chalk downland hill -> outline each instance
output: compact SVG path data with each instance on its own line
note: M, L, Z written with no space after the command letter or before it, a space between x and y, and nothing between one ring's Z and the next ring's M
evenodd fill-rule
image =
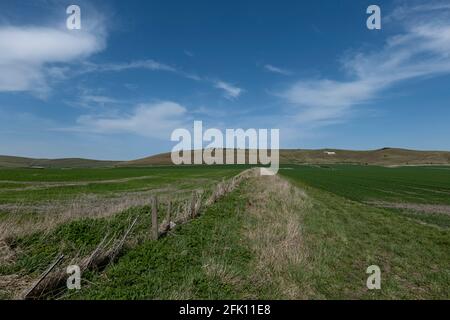
M281 164L330 164L343 163L352 164L394 166L397 165L450 165L450 152L442 151L421 151L393 148L384 148L382 149L367 151L356 151L332 149L309 150L297 149L286 149L280 150L280 160ZM164 153L144 158L120 163L119 166L137 166L160 165L167 165L171 164L171 153ZM248 160L248 150L246 153L246 160Z

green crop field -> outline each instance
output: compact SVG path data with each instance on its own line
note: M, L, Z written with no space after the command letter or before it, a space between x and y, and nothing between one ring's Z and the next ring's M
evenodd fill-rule
M321 166L289 166L281 170L283 175L303 182L309 185L358 202L389 208L407 216L444 227L450 227L450 167L426 166L389 168L385 167L371 166L341 165L323 165Z
M163 166L148 168L118 168L96 169L0 169L0 204L19 203L33 203L45 201L68 200L80 195L97 194L108 196L112 196L118 193L144 191L171 186L175 186L179 189L189 189L195 187L202 178L207 183L215 182L235 174L241 170L237 167L210 167L206 168L194 167L178 167Z
M373 166L339 165L324 165L320 166L290 166L286 169L282 170L283 174L299 179L315 187L332 192L350 199L363 202L364 201L377 200L441 204L450 204L450 167L434 167L430 166L418 167L402 167L392 168Z

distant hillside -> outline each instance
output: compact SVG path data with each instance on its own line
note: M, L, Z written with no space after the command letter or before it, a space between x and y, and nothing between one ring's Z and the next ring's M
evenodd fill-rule
M393 148L383 148L383 149L364 151L356 151L333 149L311 150L284 150L280 152L281 163L348 163L361 164L382 165L386 166L395 165L425 165L450 164L450 152L440 151L421 151Z
M386 166L399 165L436 165L441 164L450 165L450 152L438 151L421 151L392 148L383 148L383 149L367 151L356 151L333 149L307 150L297 149L290 149L280 150L280 163L285 164L325 164L342 163L361 164L382 165ZM172 164L171 160L170 153L165 153L136 160L124 162L119 164L121 166L134 166L165 165Z
M21 157L5 156L0 156L0 167L19 168L41 168L84 168L109 167L117 165L120 162L114 161L105 161L85 159L72 158L60 159L37 159Z
M288 149L280 150L280 164L335 164L337 163L381 165L385 166L406 165L450 165L450 152L440 151L421 151L392 148L383 148L383 149L367 151L356 151L333 149L307 150L299 149ZM72 158L62 159L37 159L7 156L0 156L0 167L5 167L28 168L32 167L39 168L90 168L120 166L139 166L168 165L172 164L170 153L164 153L144 158L125 162L115 161L104 161ZM248 150L245 155L248 162Z

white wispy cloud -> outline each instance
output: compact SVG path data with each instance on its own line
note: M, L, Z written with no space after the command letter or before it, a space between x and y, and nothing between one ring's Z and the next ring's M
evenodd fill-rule
M177 128L186 126L187 116L187 109L183 106L177 103L170 101L156 102L158 103L141 104L135 107L131 113L125 114L117 114L109 116L99 115L86 115L80 116L77 120L77 125L73 127L64 129L66 131L72 131L87 132L101 134L121 134L125 133L138 135L151 138L167 139L172 131Z
M84 68L79 73L100 72L117 72L129 70L134 69L146 69L152 71L163 71L177 73L180 71L178 69L169 65L149 59L145 60L134 61L126 63L117 63L97 64L89 62L85 62L83 65Z
M294 74L292 72L286 69L281 68L274 66L270 64L263 65L265 70L270 72L279 74L287 76Z
M121 104L123 102L120 100L112 97L101 95L85 94L80 96L78 101L74 102L72 102L73 105L80 106L86 108L95 108Z
M135 69L140 69L152 71L156 71L169 72L194 81L207 83L211 85L215 88L223 90L225 97L231 100L237 99L245 90L222 80L213 79L209 77L201 76L191 72L187 72L178 67L163 63L150 59L148 60L134 61L126 63L118 63L98 64L87 62L85 62L82 69L77 73L82 74L94 72L120 72Z
M226 82L219 80L218 81L214 81L214 85L216 88L224 90L225 94L225 97L231 100L238 98L244 91L243 89Z
M186 56L190 57L194 57L194 55L191 51L187 50L185 50L183 51Z
M375 52L359 52L355 54L346 56L341 62L349 81L338 81L331 79L319 79L298 81L279 94L279 95L298 108L296 119L299 124L315 126L344 120L353 113L353 106L372 101L379 97L380 93L398 83L412 79L437 76L450 73L450 7L436 3L429 3L428 6L422 5L419 11L409 7L409 15L398 14L396 18L392 15L389 23L395 23L400 25L402 31L396 35L389 37L382 48ZM401 8L396 12L403 12Z
M105 34L100 27L95 33L84 30L71 31L61 28L44 27L0 26L0 91L32 91L44 96L49 91L49 82L53 79L64 79L68 70L63 65L84 59L104 49L105 45Z

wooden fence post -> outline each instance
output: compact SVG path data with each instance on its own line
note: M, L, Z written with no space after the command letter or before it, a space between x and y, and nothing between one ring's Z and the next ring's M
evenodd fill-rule
M158 201L156 196L153 197L152 206L152 227L151 225L152 231L152 236L153 240L158 240L159 235L158 224Z

